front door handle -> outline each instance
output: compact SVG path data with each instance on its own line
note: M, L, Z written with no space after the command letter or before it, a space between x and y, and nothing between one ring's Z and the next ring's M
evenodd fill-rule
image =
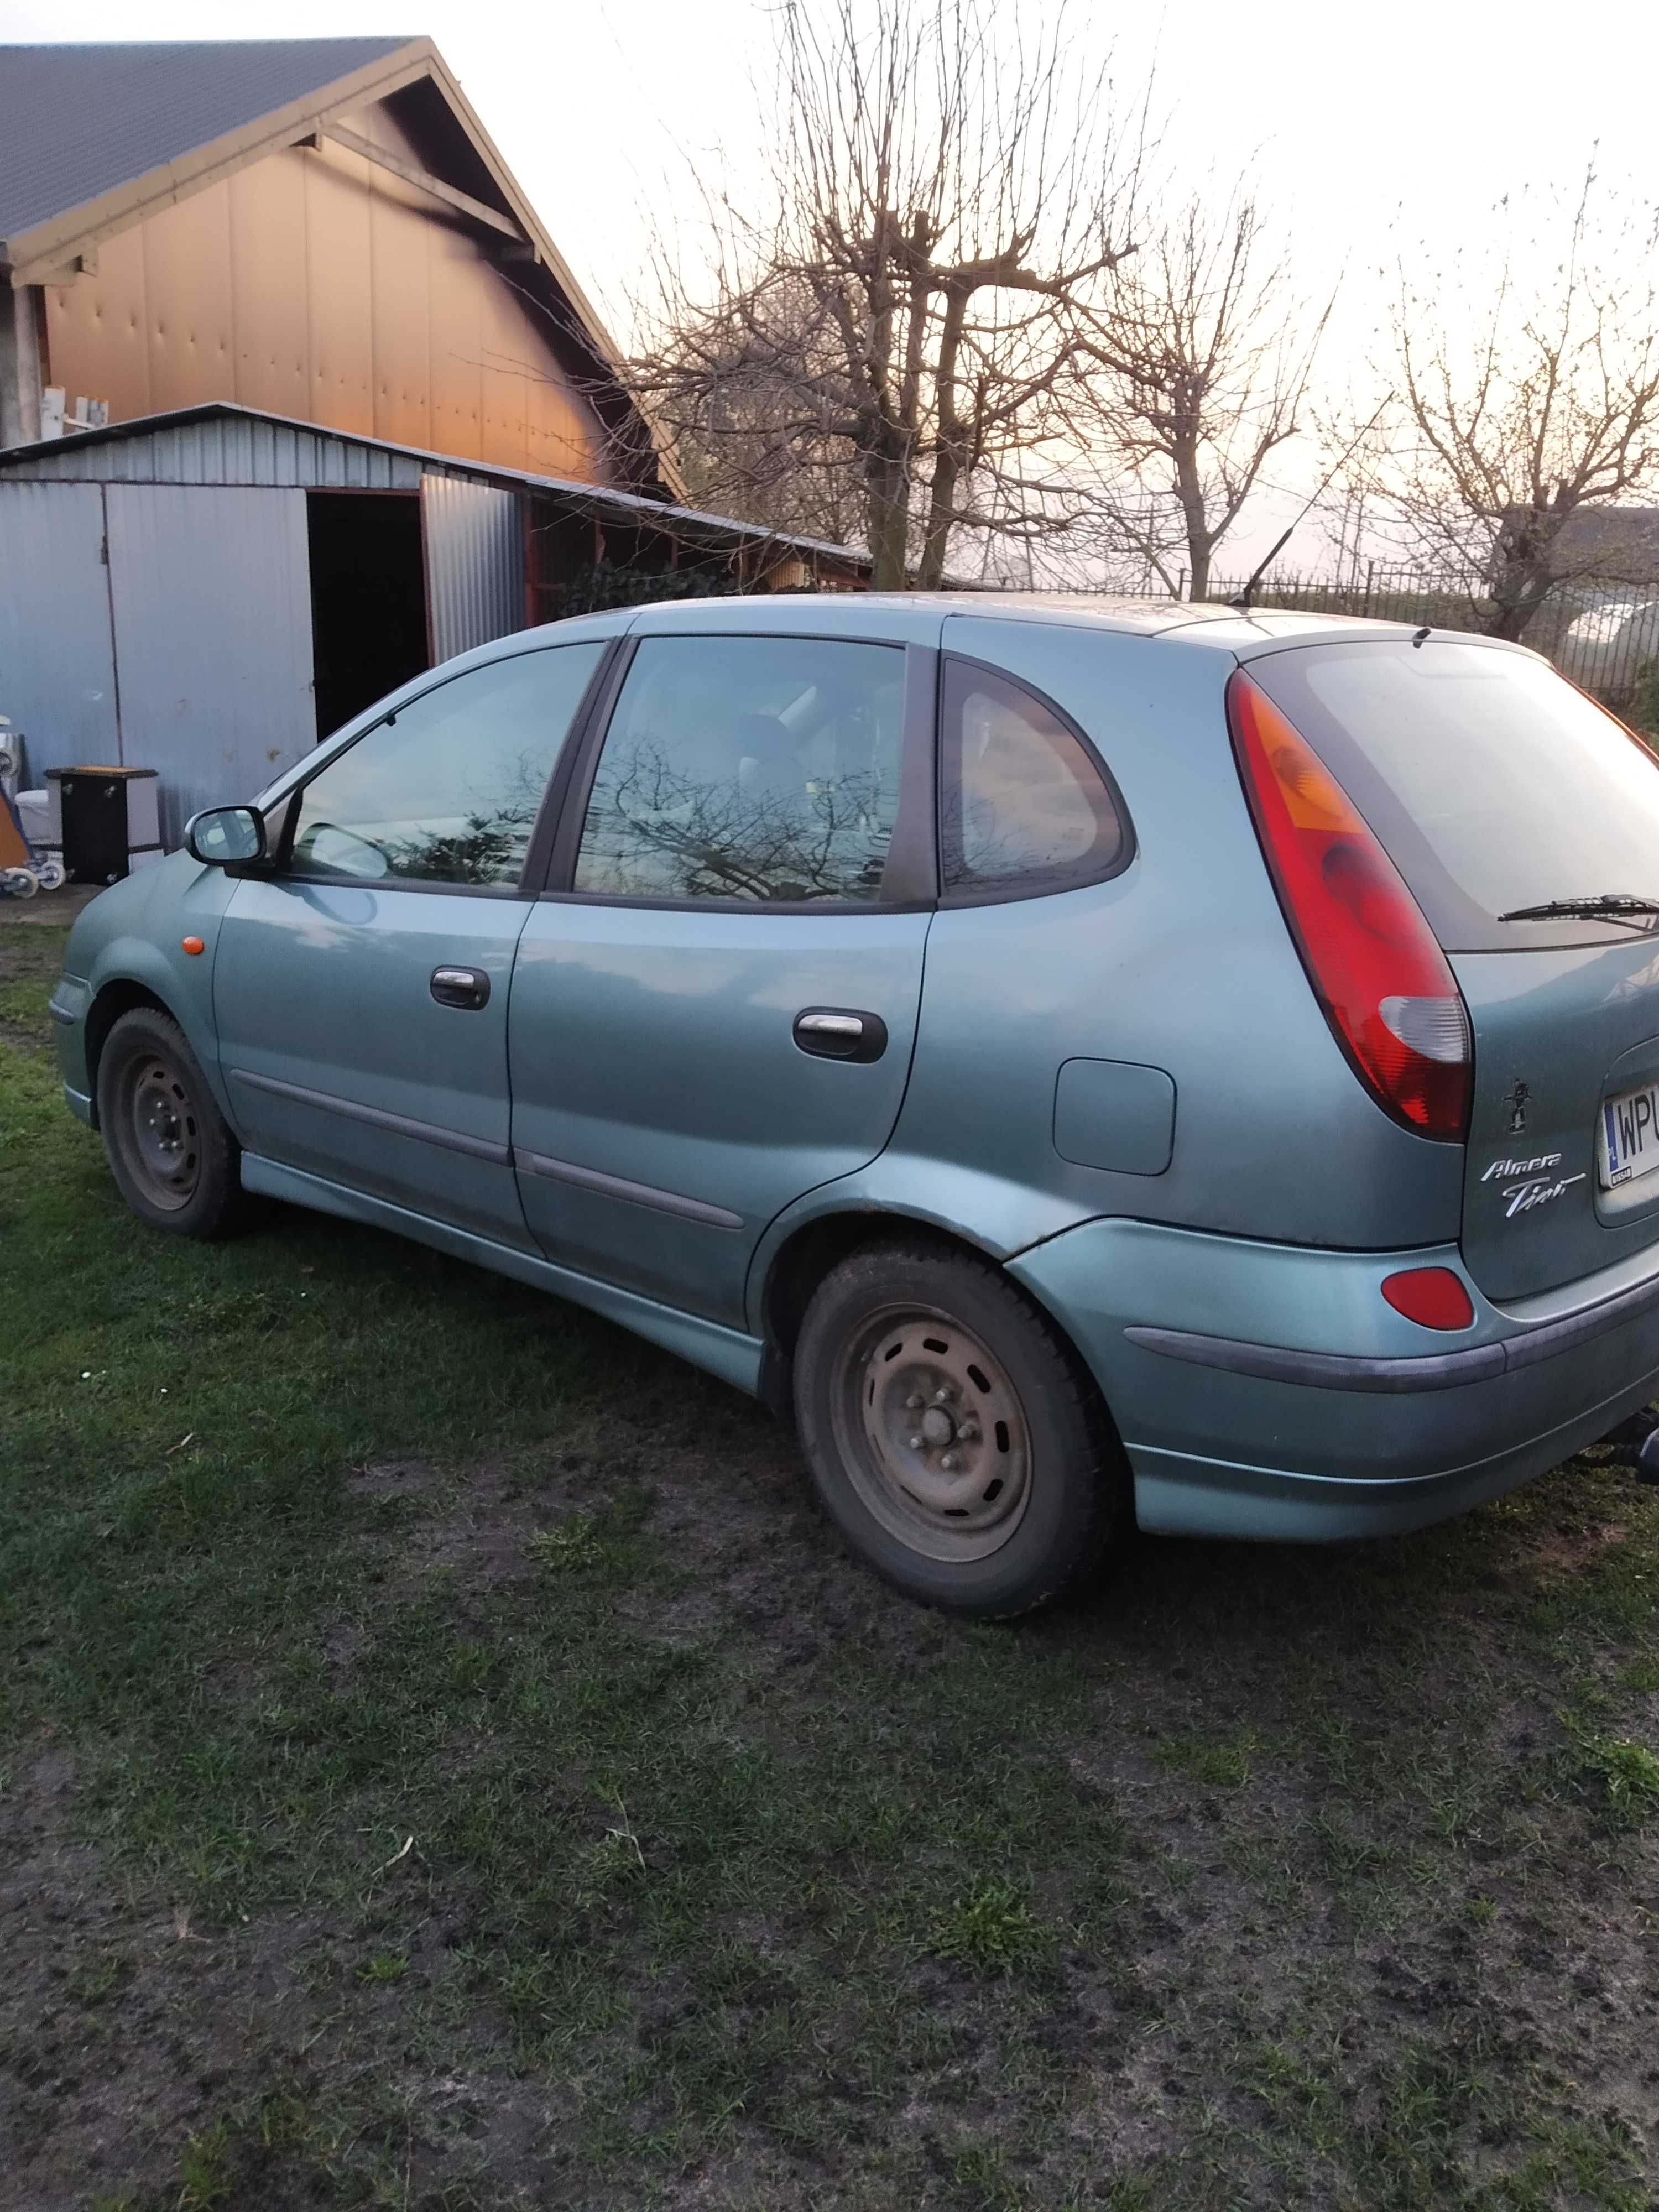
M431 997L441 1005L463 1010L480 1011L489 1002L490 980L483 970L469 967L442 965L434 969L430 980Z
M793 1039L799 1048L813 1055L847 1061L868 1063L881 1058L888 1043L887 1028L879 1017L867 1012L847 1008L809 1007L797 1015L793 1026Z

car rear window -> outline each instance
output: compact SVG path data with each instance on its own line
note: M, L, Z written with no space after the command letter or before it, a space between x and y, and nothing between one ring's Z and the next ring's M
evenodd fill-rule
M1540 661L1496 646L1432 636L1419 647L1402 638L1289 649L1250 660L1248 672L1325 760L1387 848L1446 950L1509 950L1628 937L1629 925L1580 919L1504 922L1500 916L1552 901L1613 893L1659 899L1659 761L1613 718Z

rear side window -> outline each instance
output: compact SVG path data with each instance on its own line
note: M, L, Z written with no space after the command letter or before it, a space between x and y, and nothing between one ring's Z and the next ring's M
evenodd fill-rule
M946 897L1017 897L1074 886L1113 874L1128 859L1129 842L1121 811L1097 762L1052 707L1009 678L975 662L947 657L943 678L940 756L940 852L942 887Z
M1325 761L1389 853L1443 945L1451 951L1508 949L1629 937L1628 927L1580 919L1505 921L1516 909L1608 893L1659 898L1659 762L1604 711L1544 665L1520 653L1454 638L1430 638L1418 647L1401 639L1296 648L1251 659L1248 672Z

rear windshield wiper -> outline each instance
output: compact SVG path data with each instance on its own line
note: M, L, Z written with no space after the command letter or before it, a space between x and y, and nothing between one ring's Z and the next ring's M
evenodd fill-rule
M1659 900L1626 894L1606 893L1555 900L1503 913L1497 917L1500 921L1542 921L1555 919L1601 919L1613 921L1627 921L1634 924L1659 919Z

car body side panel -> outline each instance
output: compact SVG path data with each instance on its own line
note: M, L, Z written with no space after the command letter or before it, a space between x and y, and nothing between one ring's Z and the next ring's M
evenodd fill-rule
M234 1109L221 1073L212 1003L212 981L220 926L236 885L221 869L203 866L181 851L118 882L100 894L77 917L65 950L64 973L86 983L86 1011L111 984L135 984L155 996L178 1020L226 1118L234 1126ZM88 1065L84 1016L78 1024L59 1024L57 1038L61 1073L69 1088L90 1097L94 1082ZM185 936L199 937L204 950L192 956L182 950Z
M519 944L510 1027L514 1142L526 1217L550 1257L585 1273L599 1274L727 1323L741 1322L750 1255L768 1223L801 1192L858 1169L880 1152L894 1126L910 1063L929 914L893 911L811 914L690 910L550 899L536 908ZM796 1014L811 1006L852 1007L878 1015L889 1032L885 1052L868 1065L808 1056L792 1040Z
M1011 1181L1072 1208L1072 1218L1124 1212L1242 1235L1355 1248L1450 1242L1457 1236L1462 1203L1462 1150L1419 1138L1389 1119L1360 1085L1331 1034L1293 948L1255 840L1231 759L1222 702L1230 657L1181 643L953 617L945 626L943 648L997 662L1054 698L1087 732L1118 781L1134 827L1138 850L1127 871L1101 884L1035 898L941 909L929 936L915 1066L894 1141L896 1150ZM1054 1140L1056 1086L1062 1064L1079 1058L1164 1070L1176 1094L1172 1158L1160 1174L1107 1170L1063 1158Z
M507 1243L530 1243L510 1158L507 1033L514 950L533 903L527 899L463 896L441 887L318 883L278 877L240 881L223 924L214 988L224 1079L236 1109L234 1127L248 1148ZM444 965L460 965L488 978L489 1000L479 1010L435 1002L429 979Z

